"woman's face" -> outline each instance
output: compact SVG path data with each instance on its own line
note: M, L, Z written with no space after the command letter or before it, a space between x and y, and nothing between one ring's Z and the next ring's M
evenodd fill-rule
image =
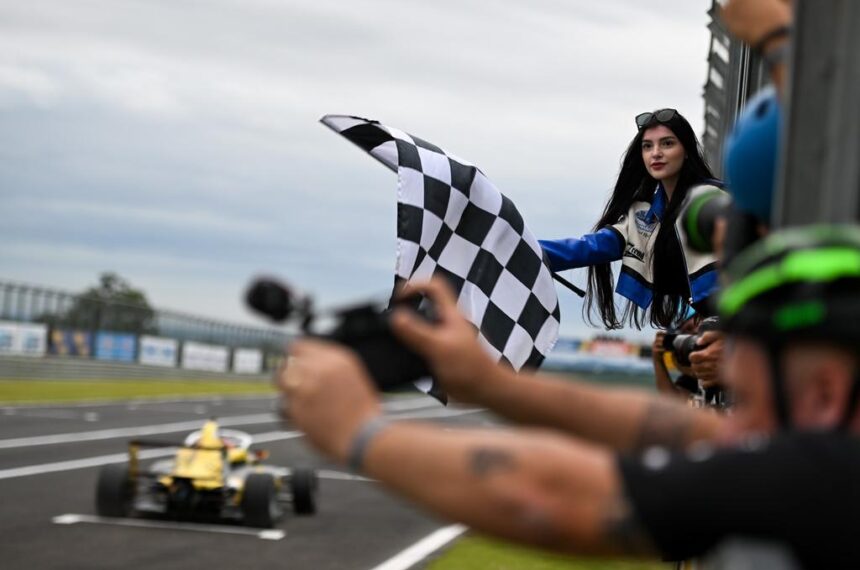
M655 179L659 181L668 181L677 179L685 159L685 150L676 136L670 129L663 125L658 125L645 130L642 142L642 158L648 173Z

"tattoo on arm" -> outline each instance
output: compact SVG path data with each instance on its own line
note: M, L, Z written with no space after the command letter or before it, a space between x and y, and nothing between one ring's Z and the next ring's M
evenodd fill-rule
M647 533L636 517L628 501L620 496L615 496L608 505L604 517L603 532L606 543L621 554L642 556L656 554L656 549Z
M480 448L472 451L469 457L470 467L472 472L479 477L486 477L498 471L511 471L516 469L516 464L513 454L503 450L486 448Z
M637 438L633 445L633 451L640 450L657 445L673 449L679 449L686 443L693 421L693 417L691 411L675 403L657 400L649 404L641 424Z

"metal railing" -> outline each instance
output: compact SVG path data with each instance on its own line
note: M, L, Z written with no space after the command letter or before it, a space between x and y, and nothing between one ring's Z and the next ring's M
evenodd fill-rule
M705 128L702 139L705 154L716 176L723 177L723 145L739 113L749 97L760 89L768 80L760 59L750 52L750 48L731 36L719 18L720 1L714 0L709 13L711 20L708 27L711 32L711 38L708 57L708 70L706 82L703 89L703 95L705 106Z
M43 323L53 328L65 328L96 332L100 331L124 332L168 337L182 341L192 341L236 347L258 348L267 353L281 353L285 344L291 339L291 335L280 329L247 326L174 311L167 311L134 304L111 302L46 287L0 280L0 320Z

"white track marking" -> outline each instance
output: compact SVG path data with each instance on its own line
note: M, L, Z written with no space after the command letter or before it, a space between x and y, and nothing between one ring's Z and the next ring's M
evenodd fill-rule
M319 470L316 475L321 479L331 480L352 481L375 482L375 480L358 475L329 470Z
M417 412L406 414L401 414L390 416L393 420L406 419L421 419L448 418L457 417L486 411L483 409L474 408L468 409L452 409L444 408L442 409L435 409L422 412Z
M83 432L58 434L15 438L0 440L0 449L5 449L67 443L73 443L127 437L137 437L195 430L200 428L201 420L197 420L137 427L108 429ZM218 419L219 425L226 426L251 425L265 423L274 423L280 421L279 417L272 413L257 414L227 417Z
M84 412L77 410L47 409L12 408L6 408L4 411L6 415L14 415L23 418L80 421L84 418Z
M128 461L128 453L118 453L114 454L45 464L27 466L0 470L0 480L24 477L49 473L60 472L95 467L115 463L122 463ZM151 459L169 456L175 453L175 448L144 450L139 453L139 459Z
M96 467L108 464L125 462L129 459L127 453L113 454L81 459L44 464L27 466L0 470L0 480L7 479ZM442 409L415 412L390 416L394 420L455 417L483 411L479 409L468 409L454 410ZM285 440L303 437L303 433L296 431L277 431L253 435L253 442L260 443ZM175 453L175 448L144 450L139 453L140 459L149 459L169 456ZM194 428L199 427L199 422L194 422Z
M4 405L3 410L14 409L23 410L45 408L69 408L130 405L140 406L153 404L172 403L204 402L241 400L273 400L275 395L257 394L242 394L229 396L217 395L211 396L181 397L171 396L129 399L117 399L111 400L107 399L71 402L62 402L22 401ZM0 381L2 383L11 381Z
M457 538L466 531L467 527L460 525L453 525L441 528L417 542L381 564L376 566L371 570L406 570L425 559L431 554Z
M67 525L83 523L144 528L151 528L164 530L214 533L250 536L265 540L280 540L286 536L285 531L277 529L255 529L223 525L209 525L193 523L179 523L147 520L141 519L113 518L79 514L65 514L53 518L52 523L62 525Z
M438 401L429 397L424 398L419 398L404 400L390 400L383 403L382 407L387 411L402 411L425 408L432 407L436 407L440 405Z
M194 430L199 428L200 420L137 427L108 429L83 432L24 437L0 440L0 449L6 449L56 444L73 443L128 437L137 437ZM279 415L272 413L256 414L219 418L219 424L224 427L265 423L274 423L280 421ZM387 411L395 412L434 407L438 405L437 401L423 398L402 401L386 402L382 407ZM445 412L447 408L436 408L436 413Z

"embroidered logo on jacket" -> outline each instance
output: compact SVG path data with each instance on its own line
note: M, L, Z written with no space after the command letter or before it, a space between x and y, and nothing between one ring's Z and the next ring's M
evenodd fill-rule
M628 244L625 250L624 257L632 257L640 261L640 262L644 262L644 252L636 247L632 244Z
M648 219L649 210L640 210L635 213L635 220L638 232L645 236L650 236L655 229L658 223L656 217L652 220Z

